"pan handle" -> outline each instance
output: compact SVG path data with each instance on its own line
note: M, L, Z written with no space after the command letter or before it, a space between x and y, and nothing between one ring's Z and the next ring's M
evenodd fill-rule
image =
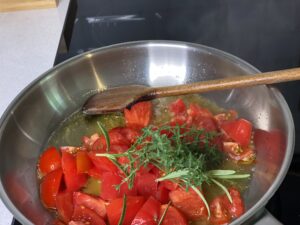
M261 216L254 224L255 225L284 225L276 219L267 209L264 209L264 211Z

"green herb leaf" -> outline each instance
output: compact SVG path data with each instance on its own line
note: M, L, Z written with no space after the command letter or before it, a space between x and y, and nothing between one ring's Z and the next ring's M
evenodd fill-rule
M193 186L190 187L197 193L204 203L206 208L208 212L208 219L210 218L210 214L211 215L209 206L205 198L201 192L199 191L197 187Z
M125 194L123 197L123 201L122 212L119 220L118 225L122 225L125 217L127 205L127 198Z
M169 208L171 204L171 201L170 201L167 206L162 215L158 223L158 225L161 225L164 219Z
M232 202L233 201L231 196L226 187L216 180L215 179L211 179L213 183L214 183L218 186L224 191L228 198L231 204Z
M107 131L103 125L98 121L97 122L97 123L99 127L105 138L106 144L106 152L109 152L110 150L110 139Z
M209 174L207 175L218 176L231 175L236 173L236 171L234 170L211 170L207 172Z
M250 176L250 174L234 174L232 175L225 175L219 176L213 175L211 176L219 179L242 179L249 178Z
M185 170L181 170L175 171L170 173L165 176L161 177L157 179L156 178L156 182L159 182L164 180L168 180L176 178L180 178L180 177L188 175L189 171L188 169L183 169Z

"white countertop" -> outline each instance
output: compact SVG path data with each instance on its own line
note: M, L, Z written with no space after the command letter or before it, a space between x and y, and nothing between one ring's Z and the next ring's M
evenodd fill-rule
M53 66L65 19L70 0L60 0L58 8L38 10L23 11L4 13L0 13L0 116L9 104L22 89L44 72ZM11 224L12 218L11 214L0 200L0 225L7 225Z

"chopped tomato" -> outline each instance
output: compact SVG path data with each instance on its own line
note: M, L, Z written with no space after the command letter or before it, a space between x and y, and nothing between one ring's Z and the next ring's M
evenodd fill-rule
M125 127L123 128L122 128L121 132L125 138L129 141L130 144L133 144L141 134L140 131L137 130L137 129Z
M94 133L90 138L86 136L85 135L82 139L83 146L87 148L87 149L91 149L93 144L94 144L95 141L99 138L99 134L98 133Z
M220 125L225 122L228 121L236 120L238 117L238 113L234 110L229 110L229 111L221 113L218 114L214 116L215 119L218 125Z
M210 209L211 213L210 222L212 225L220 225L229 223L231 219L228 211L226 207L226 204L223 197L216 197L210 204ZM226 202L226 199L225 200Z
M175 207L171 206L169 206L161 224L162 225L188 225L188 223L186 219ZM165 205L162 205L160 209L160 218L161 218L167 207L166 203Z
M236 119L238 120L231 121L221 124L221 126L220 126L223 131L227 135L233 140L238 143L243 147L247 147L250 143L252 132L252 124L248 121L244 119Z
M89 176L94 178L97 179L101 180L102 179L102 175L103 171L101 170L100 170L94 166L90 169L89 168L88 174Z
M148 101L146 102L140 102L132 106L130 110L125 108L124 113L126 125L128 127L133 127L133 128L137 127L141 127L141 128L146 126L149 125L152 115L152 103Z
M207 210L204 203L198 195L192 190L187 191L183 189L180 188L174 191L171 191L169 195L173 205L177 208L190 220L196 220L203 219L207 218L208 214Z
M106 202L103 200L102 199L90 196L90 195L79 192L74 192L73 195L74 205L77 205L86 207L92 210L97 213L97 214L103 218L107 217L106 216Z
M96 152L105 152L106 150L106 142L104 136L102 136L98 138L92 143L94 144L91 144L91 148L90 146L91 151Z
M158 219L159 219L160 207L160 202L159 202L155 199L153 197L149 197L148 199L141 208L136 215L131 224L132 225L157 225Z
M98 169L101 171L113 172L117 172L118 170L117 166L110 160L106 157L102 157L95 155L99 152L89 152L88 155L92 161L93 165Z
M229 202L229 199L227 203L227 208L232 218L237 218L241 216L244 212L245 211L244 206L243 200L242 199L238 190L234 188L229 188L229 190L228 190L232 198L232 203ZM227 196L222 197L225 198L227 198Z
M71 154L76 154L77 152L77 151L81 150L81 147L69 146L61 146L60 148L61 152L67 152Z
M167 189L164 185L160 183L158 186L158 188L155 194L155 198L163 204L167 204L170 200L169 195L170 190Z
M71 154L65 151L62 151L62 169L64 174L64 178L67 189L67 191L71 191L70 192L76 191L82 187L83 187L87 180L87 175L85 174L78 174L77 171L76 165L76 161L75 157Z
M181 126L186 124L187 120L188 119L186 115L178 115L174 116L171 120L170 124L171 126L175 126L177 125ZM172 134L167 134L168 138L169 136L170 135ZM190 125L192 124L187 124Z
M62 178L62 169L60 168L58 169L53 171L44 176L40 185L40 196L43 203L47 208L56 208L56 197L60 187Z
M217 126L213 117L212 113L208 110L199 106L199 105L194 104L190 104L190 106L187 111L188 116L185 123L189 126L195 126L199 129L204 129L208 131L213 131L217 130Z
M68 223L71 219L73 212L74 207L73 202L73 193L71 192L61 192L57 194L56 199L56 206L58 213L58 217L63 221L66 223Z
M203 117L213 117L213 114L207 109L199 106L199 105L191 103L187 111L188 115L189 115L195 118L196 117L200 116Z
M92 163L86 151L78 151L76 155L76 164L77 172L80 173L87 173L92 166Z
M100 197L106 200L110 200L123 196L124 194L129 195L136 195L137 191L135 186L131 189L128 188L128 184L127 183L123 183L120 188L120 190L116 190L116 186L122 183L122 177L117 173L108 172L104 172L102 175L102 181L101 192Z
M113 145L125 145L129 146L131 143L127 138L122 132L123 132L123 128L121 127L116 127L118 128L114 128L108 132L110 140L110 144Z
M204 117L198 116L200 117L195 118L193 123L195 124L198 129L205 129L207 131L215 131L217 130L217 126L213 118L208 117Z
M246 163L252 163L255 159L255 154L254 150L249 147L242 148L238 143L234 142L224 142L223 144L223 148L224 152L226 152L230 158L236 161L240 161Z
M106 225L105 221L95 212L92 210L84 206L80 205L75 205L74 207L74 211L72 217L72 221L79 221L85 223L83 224L96 225Z
M186 106L182 99L180 98L170 104L169 108L170 112L174 114L174 115L178 115L186 113Z
M122 180L120 176L118 174L111 172L104 172L102 175L102 183L100 197L104 199L105 200L112 200L118 197L119 197L120 193L116 188L115 186L120 184Z
M169 180L164 180L166 181L162 181L161 184L166 188L171 191L173 191L177 189L179 185L178 184L178 183L173 182Z
M226 224L227 223L231 221L231 218L237 218L241 216L244 212L245 210L243 201L238 190L234 188L229 188L229 192L232 198L232 202L231 204L228 198L225 194L215 198L211 203L210 205L211 215L210 222L214 225Z
M57 169L61 167L61 157L59 153L55 147L49 147L44 151L40 157L39 162L39 170L44 174L46 174Z
M129 148L129 146L127 145L121 144L117 145L115 144L110 146L110 150L111 152L122 153L126 152Z
M123 225L130 225L137 213L141 208L145 201L143 197L141 196L128 196L127 198L126 205L126 209L125 216L123 221ZM107 207L107 212L108 220L110 225L117 225L120 219L122 213L123 205L123 198L119 198L111 201L111 202Z
M146 173L137 177L137 188L138 194L146 197L147 198L150 196L155 196L158 186L158 182L154 181L157 179L157 176L151 173Z

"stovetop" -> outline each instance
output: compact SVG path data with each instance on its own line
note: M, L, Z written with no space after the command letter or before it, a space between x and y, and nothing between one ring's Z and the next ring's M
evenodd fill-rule
M122 42L138 40L177 40L203 44L229 52L243 59L263 71L276 70L300 66L300 21L299 17L300 1L296 0L287 0L283 1L277 0L246 0L242 1L222 0L199 1L195 0L143 0L78 0L71 3L63 37L65 41L63 48L59 48L55 63L55 65L71 57L92 49ZM300 224L300 206L299 202L300 196L299 192L300 188L300 138L296 140L294 158L290 169L282 185L267 205L268 210L278 219L285 224ZM300 132L300 82L293 82L284 84L276 85L282 92L290 107L296 126L296 138ZM13 221L13 225L19 225L18 221Z

